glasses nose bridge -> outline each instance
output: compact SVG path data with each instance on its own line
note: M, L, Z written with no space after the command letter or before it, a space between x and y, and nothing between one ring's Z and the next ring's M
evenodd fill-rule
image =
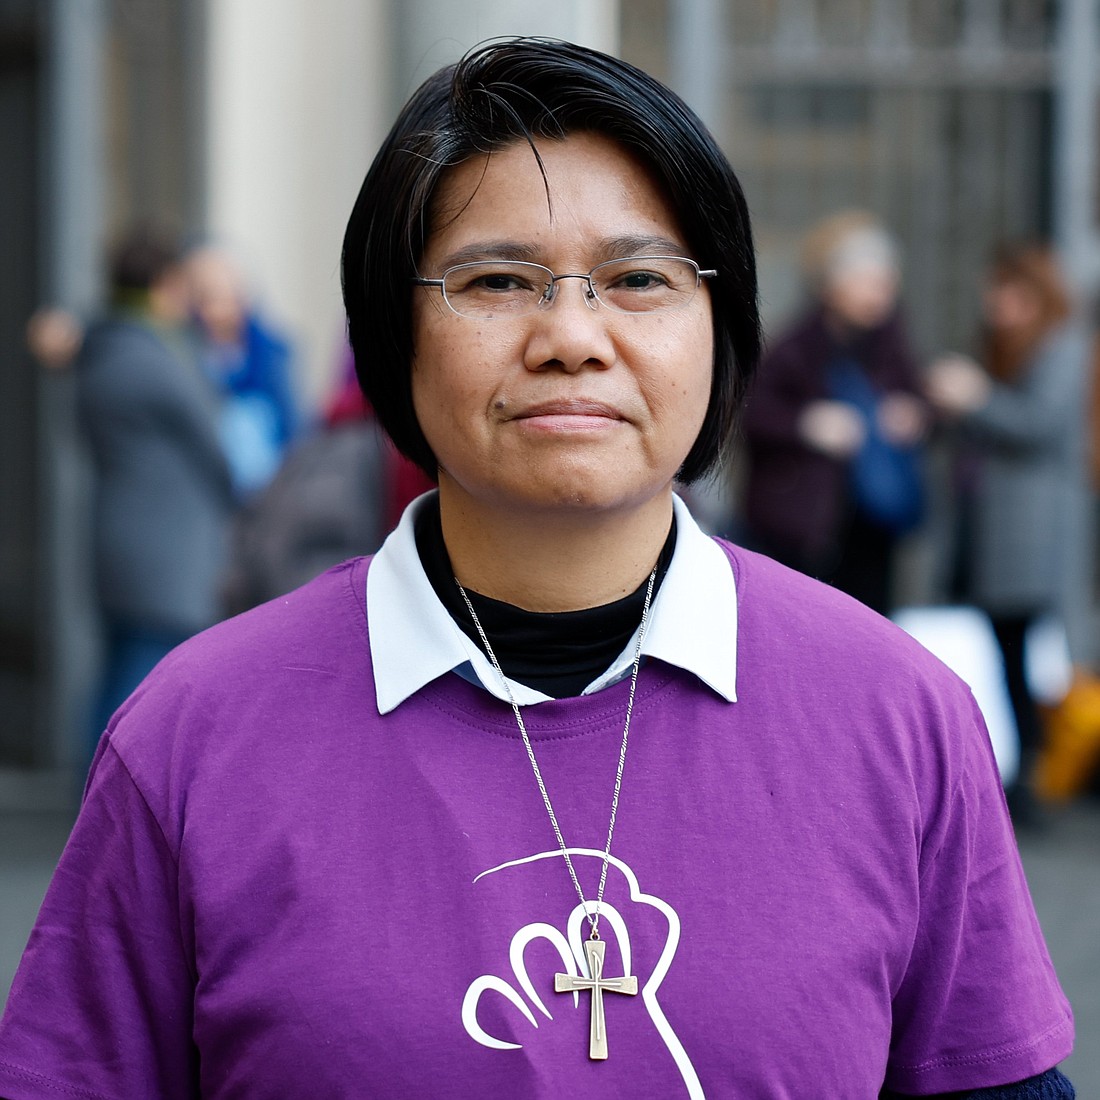
M551 274L549 284L539 304L541 308L546 309L552 306L557 296L558 285L562 280L571 279L581 279L587 284L583 292L583 301L590 310L596 310L599 300L593 280L592 271L587 273L575 273Z

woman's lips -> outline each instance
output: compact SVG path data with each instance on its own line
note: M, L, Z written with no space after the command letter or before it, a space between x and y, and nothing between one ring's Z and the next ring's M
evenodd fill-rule
M626 419L617 408L600 401L584 399L569 399L543 402L529 406L511 415L509 419L523 423L524 427L538 430L555 431L587 431L602 430Z

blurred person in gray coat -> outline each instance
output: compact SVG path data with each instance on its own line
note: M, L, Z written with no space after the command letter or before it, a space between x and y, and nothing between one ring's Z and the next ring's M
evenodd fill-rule
M1071 298L1052 251L1041 245L1002 247L991 266L983 296L984 330L980 365L959 355L945 357L931 365L927 381L930 400L958 430L957 473L959 532L955 594L988 612L1004 659L1005 678L1020 738L1020 771L1007 792L1016 821L1027 824L1036 815L1030 785L1043 727L1025 673L1025 638L1033 622L1052 611L1065 619L1067 610L1087 598L1085 552L1090 496L1087 483L1087 386L1092 351L1086 333L1071 320Z
M178 248L153 232L135 231L120 243L110 257L111 302L105 316L88 327L75 367L79 421L94 466L93 538L96 594L105 632L105 662L94 713L94 734L98 737L111 714L161 658L176 645L221 617L220 588L226 560L232 497L229 472L218 434L218 398L185 334L189 303Z

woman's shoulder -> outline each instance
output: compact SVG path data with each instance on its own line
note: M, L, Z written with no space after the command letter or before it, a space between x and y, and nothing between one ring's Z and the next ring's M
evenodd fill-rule
M135 317L111 314L95 320L88 328L76 364L79 373L86 375L90 372L101 373L105 371L117 372L128 369L131 363L146 364L169 354L164 343L152 328Z
M815 668L830 676L842 675L854 681L887 682L900 689L903 684L917 681L931 684L951 692L969 692L953 672L900 626L834 587L781 564L761 554L723 542L734 568L738 592L738 633L746 642L747 658L755 649L762 659L800 662L807 674Z
M981 712L969 684L904 629L840 591L754 553L735 548L738 588L737 669L739 702L756 709L760 720L778 724L788 739L799 739L811 754L823 746L859 745L860 760L905 785L915 780L924 797L934 801L970 771L989 772L992 755Z
M276 699L290 691L298 673L332 679L346 674L349 666L369 660L365 608L365 579L368 559L356 558L333 567L300 588L211 627L178 646L151 673L115 716L112 733L122 744L132 737L146 738L146 727L167 721L179 723L193 709L208 714L229 712L259 698Z
M1035 358L1037 366L1043 362L1064 364L1076 371L1083 371L1091 359L1094 342L1094 338L1083 325L1072 321L1057 326L1045 334L1035 349Z
M218 660L228 655L256 665L311 655L315 659L327 654L339 654L348 643L366 640L365 594L369 558L352 557L325 570L304 584L212 627L183 646L181 654L193 660Z

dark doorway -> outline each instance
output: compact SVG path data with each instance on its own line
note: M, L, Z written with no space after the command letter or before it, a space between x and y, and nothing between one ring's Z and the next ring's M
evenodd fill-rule
M0 765L32 765L38 732L36 700L43 647L37 612L40 552L37 539L39 386L34 365L25 349L24 327L35 306L39 282L38 241L40 182L40 129L43 62L42 31L33 0L5 0L0 5L0 148L4 149L0 186L0 357Z

